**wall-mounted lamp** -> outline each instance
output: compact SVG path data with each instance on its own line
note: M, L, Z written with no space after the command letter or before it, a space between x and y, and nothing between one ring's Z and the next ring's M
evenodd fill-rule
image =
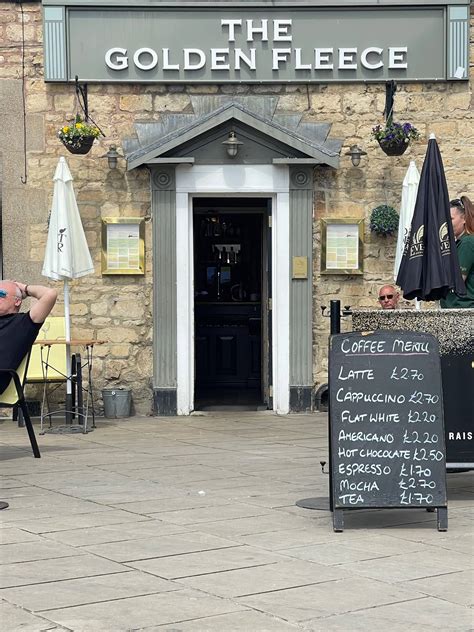
M118 165L118 158L122 156L118 153L117 148L115 144L112 144L107 152L104 157L106 157L108 162L108 165L110 169L116 169Z
M239 147L244 144L237 139L235 131L229 131L229 135L227 140L221 143L226 146L227 153L229 157L233 158L238 154Z
M362 156L367 155L367 152L366 152L360 148L357 144L351 146L349 150L344 154L351 157L351 161L353 166L355 167L359 166L360 162Z

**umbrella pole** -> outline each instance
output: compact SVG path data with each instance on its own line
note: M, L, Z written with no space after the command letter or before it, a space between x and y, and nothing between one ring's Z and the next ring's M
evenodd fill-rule
M66 389L66 411L65 416L66 420L66 424L72 424L72 412L73 408L72 391L71 359L71 350L70 343L71 339L70 328L70 310L69 289L68 280L64 278L64 299L65 321L66 351L66 372L67 376Z

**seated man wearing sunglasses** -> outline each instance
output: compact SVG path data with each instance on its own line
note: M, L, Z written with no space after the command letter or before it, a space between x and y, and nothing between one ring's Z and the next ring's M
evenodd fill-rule
M400 297L399 293L393 285L383 285L379 290L378 295L378 299L383 310L384 309L397 309L398 305L399 297Z
M0 280L0 369L16 369L34 342L44 321L53 308L57 298L57 290L39 285L30 285L14 281ZM20 313L22 302L26 297L33 297L36 301L29 311ZM0 394L4 391L10 380L8 375L3 374L0 378Z

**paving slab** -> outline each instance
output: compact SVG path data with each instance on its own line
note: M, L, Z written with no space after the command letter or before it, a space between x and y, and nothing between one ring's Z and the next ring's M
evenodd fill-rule
M93 545L125 541L146 539L152 537L159 537L179 533L184 533L189 531L186 527L165 523L159 520L144 517L138 518L137 516L137 521L105 526L96 526L83 529L79 528L46 533L44 537L55 542L60 542L75 547L80 548Z
M287 491L280 489L280 493L272 493L270 488L268 492L258 489L249 494L245 498L245 503L252 504L262 507L266 507L270 509L285 508L289 507L293 508L295 505L295 501L300 499L303 494L307 493L307 490L294 490L293 486L290 486ZM237 489L232 495L232 497L237 497L238 491Z
M43 538L34 542L26 542L5 544L1 547L0 570L0 574L2 565L7 564L12 564L22 562L27 562L37 560L47 560L55 558L59 558L68 557L80 554L80 552L71 547L56 543L45 541Z
M187 526L213 522L223 518L222 504L215 506L210 506L187 509L180 511L168 511L160 513L160 519L164 521ZM258 517L261 516L272 516L271 512L263 508L244 503L234 502L226 506L224 521L237 519Z
M241 474L237 471L232 470L228 463L226 468L223 467L219 468L204 464L196 464L191 468L183 468L182 465L175 465L170 467L165 471L163 467L156 474L156 480L164 484L171 483L175 485L181 482L188 484L197 481L201 481L205 480L210 481L214 480L218 481L238 477L249 478L247 474ZM148 480L155 480L155 475L148 475Z
M295 558L308 560L332 566L345 565L349 562L355 562L389 557L396 562L398 555L409 552L420 552L423 548L422 543L406 542L402 550L400 546L400 541L394 537L375 534L369 541L364 538L346 540L344 532L336 541L332 540L328 542L303 546L294 547L287 549L281 548L279 552Z
M300 528L309 526L310 518L306 519L298 516L288 516L279 510L278 515L266 513L258 516L240 518L236 518L232 521L228 521L224 519L216 521L200 523L198 528L202 531L223 537L232 538L239 535L245 535L255 533L268 533L286 526L289 528Z
M162 557L200 551L218 549L224 549L235 545L234 542L205 533L193 532L188 532L136 540L134 539L117 542L82 547L82 549L106 559L122 562Z
M365 609L340 616L326 618L322 621L314 620L306 622L310 630L333 631L348 631L363 632L384 629L393 632L430 632L437 630L459 632L463 631L467 632L473 629L473 621L472 612L467 609L461 610L452 604L430 598L423 598Z
M101 526L106 525L130 523L136 523L144 518L138 515L122 510L115 510L106 506L102 506L100 511L84 514L78 514L73 516L61 515L39 519L31 519L31 511L26 519L24 518L2 523L6 526L16 526L20 525L27 531L33 533L49 533L76 528ZM2 513L0 520L4 520L4 516Z
M470 558L474 555L474 535L473 530L468 527L465 533L458 533L448 534L449 532L438 534L438 539L434 538L424 538L420 541L425 545L431 544L436 547L450 551L454 551L465 554Z
M291 556L293 548L308 547L314 544L334 543L334 533L329 529L324 530L316 529L310 524L305 528L301 529L286 529L262 533L237 535L233 538L240 542L259 547L271 551L277 551L284 550L286 554ZM364 534L358 533L358 537L364 538ZM327 516L324 515L322 520L327 521ZM354 538L353 534L350 534L350 540Z
M230 501L234 499L239 502L246 502L247 498L257 497L269 494L274 493L276 484L272 481L254 478L253 482L248 481L245 483L241 480L237 486L229 485L229 478L222 484L203 484L202 488L204 492L217 498L224 498ZM300 492L293 491L297 486L293 483L279 481L277 487L282 492L286 491L293 496L293 502L300 497ZM250 503L264 508L266 503L252 502Z
M297 587L237 598L236 601L243 604L274 615L294 623L306 621L327 616L338 613L345 613L397 602L405 603L413 599L422 599L423 595L411 590L398 588L388 584L371 580L352 578L346 578L333 581L327 581L311 585Z
M90 577L96 575L125 572L125 568L119 564L102 558L82 553L74 556L43 560L9 564L2 565L0 575L0 588L4 588L49 582L80 577Z
M0 591L0 597L37 613L44 612L54 609L121 599L131 597L182 589L182 587L164 579L131 570L126 572L59 581L41 583L35 586L33 591L31 586L4 589Z
M2 624L2 628L6 631L11 632L19 631L23 632L66 632L66 629L40 616L36 616L26 611L22 608L14 605L5 601L0 601L0 620Z
M163 577L171 579L179 579L189 577L212 574L235 569L252 568L278 562L286 559L284 556L265 552L259 549L243 545L223 549L211 550L154 559L131 562L129 566Z
M249 610L210 617L205 617L191 621L183 622L179 623L179 628L176 624L147 628L147 632L190 632L240 632L244 631L249 632L292 632L301 631L300 627L289 623L270 615Z
M16 486L11 485L8 489L8 491L1 491L0 494L4 494L7 493L9 498L14 498L21 502L20 499L24 497L36 497L41 496L40 502L44 502L51 498L52 496L49 490L41 487L32 486L31 484L25 484L18 481Z
M53 502L48 503L28 502L21 498L18 506L13 502L11 503L8 511L1 515L1 519L4 525L12 524L27 521L34 515L39 520L49 518L55 519L57 515L62 516L68 514L98 513L103 511L104 509L101 505L83 500L71 498L70 499L64 498L60 498Z
M427 522L413 523L406 525L389 526L387 532L403 541L404 540L422 542L426 544L432 543L447 548L443 543L448 542L453 542L453 544L461 538L467 542L471 542L473 537L473 526L474 517L458 515L455 519L451 511L449 516L448 532L438 532L434 526L427 528Z
M13 490L18 489L28 490L30 487L28 483L20 481L19 479L14 477L10 478L5 476L0 479L0 491L7 490L11 490L7 493L11 494Z
M42 541L40 537L25 530L14 527L8 527L4 526L6 527L0 529L0 544L8 544L24 542L40 542ZM1 558L0 561L1 564Z
M89 502L80 497L74 497L72 488L71 493L65 494L61 492L53 492L49 490L38 490L33 487L30 493L12 494L11 498L15 499L13 508L17 510L27 509L33 511L41 511L46 508L49 511L55 511L63 506L67 504L69 509L74 513L87 513L90 511L99 511L102 509L95 504Z
M231 602L204 595L199 591L183 590L102 602L97 604L86 605L48 611L47 618L75 632L118 632L134 630L154 626L158 624L177 623L207 616L239 611L245 608Z
M413 579L418 579L440 575L472 568L474 564L473 558L462 554L430 546L428 550L406 553L379 558L343 564L339 567L359 575L382 580L389 577L392 582L400 582Z
M60 472L69 472L71 469L71 462L66 462L52 456L39 443L42 454L42 459L34 459L31 454L31 449L22 452L20 457L10 453L7 448L1 447L2 459L0 463L0 475L15 476L34 476L39 473ZM71 455L71 461L75 458ZM19 430L24 432L24 428ZM76 470L80 471L79 466ZM74 452L77 453L77 447Z
M178 489L152 482L134 481L130 480L125 483L120 483L89 487L85 486L82 492L79 488L74 488L74 493L82 496L92 503L96 503L99 508L102 505L112 505L143 500L152 500L173 497L180 493Z
M428 596L437 597L445 601L469 607L474 607L474 573L471 569L465 571L455 572L421 579L402 582L398 585L411 589L411 588Z
M217 497L200 489L191 491L183 495L176 495L175 497L148 501L140 501L114 505L118 508L145 516L152 516L156 521L160 519L159 513L170 511L177 511L212 506L222 506L227 504L227 499L224 497Z
M108 472L122 474L130 477L139 476L147 478L147 470L158 472L165 470L168 462L171 466L176 465L184 457L173 457L167 456L165 460L158 459L152 455L142 455L138 459L136 452L128 456L128 460L119 462L107 463L102 463L97 466L97 471L106 473ZM186 455L187 462L193 462L193 458L200 459L201 455L192 456ZM143 474L140 473L141 470L145 470Z
M118 473L111 473L94 468L87 468L73 467L67 472L61 472L60 477L56 471L43 473L35 475L32 481L31 476L17 475L16 480L22 484L35 484L30 490L51 490L58 491L65 490L69 493L76 489L83 489L91 487L102 487L108 483L129 482L129 478Z
M262 593L271 593L277 596L284 590L290 588L316 584L320 582L328 582L345 577L347 573L341 570L309 562L286 560L248 569L241 569L209 574L177 580L181 584L218 596L235 598L246 595L252 595Z

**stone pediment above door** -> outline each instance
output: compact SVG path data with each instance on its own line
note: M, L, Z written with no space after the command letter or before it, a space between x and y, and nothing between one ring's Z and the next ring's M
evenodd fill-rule
M135 122L136 138L124 140L123 144L128 170L147 164L173 164L181 163L204 164L323 164L335 168L339 167L339 158L342 141L329 138L330 123L305 120L303 113L278 112L278 97L245 97L191 96L192 113L164 113L159 121ZM229 131L234 131L238 139L242 144L236 157L230 159L222 142L228 139Z

